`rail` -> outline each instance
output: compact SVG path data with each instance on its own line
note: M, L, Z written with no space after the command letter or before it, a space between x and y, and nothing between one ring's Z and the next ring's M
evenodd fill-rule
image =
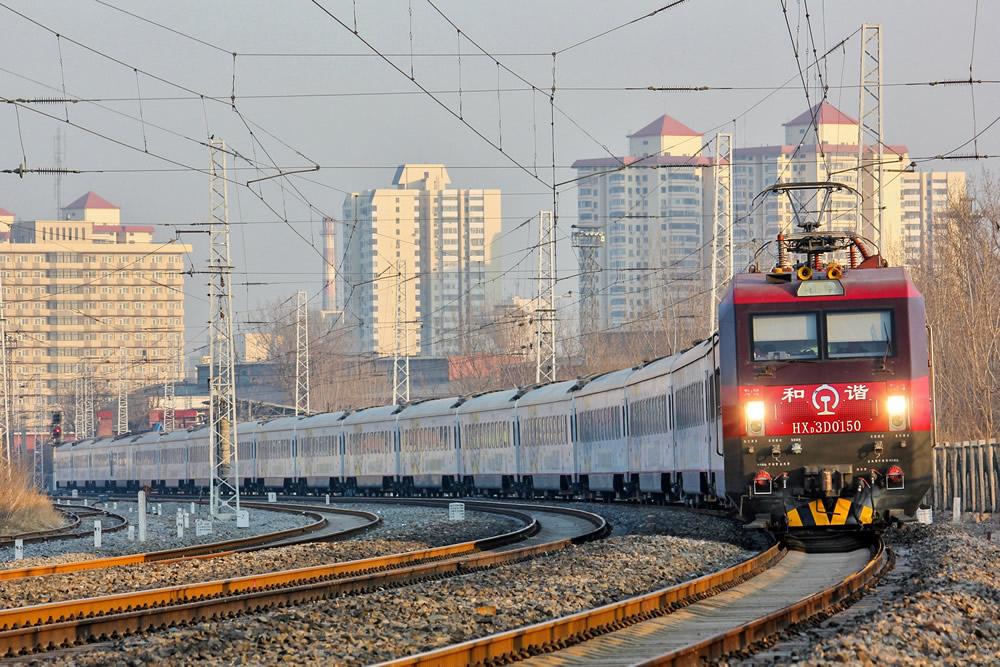
M692 643L690 626L686 632L674 632L673 641L682 645L668 652L632 660L624 648L633 644L658 644L661 638L653 638L654 631L664 632L664 628L635 629L636 634L610 641L600 647L587 647L588 640L628 629L644 622L656 623L680 610L728 591L737 592L744 584L751 588L759 587L754 578L782 562L787 554L785 549L776 545L743 563L684 583L572 615L382 663L378 667L441 666L505 664L528 659L539 664L601 664L696 665L744 648L846 600L872 582L888 565L888 553L879 541L865 567L836 583L773 612ZM721 609L722 601L708 609L693 613L692 617L703 617ZM554 653L561 650L573 651L572 656ZM640 654L648 648L633 649ZM546 660L548 653L553 653L551 660Z
M53 508L66 516L70 521L66 524L52 529L0 536L0 548L13 546L15 540L21 540L24 544L45 542L86 537L92 534L93 530L90 526L83 528L83 515L107 517L115 522L101 528L104 533L119 531L128 526L128 519L122 515L102 509L84 506L57 506Z
M464 573L559 550L582 540L599 538L607 534L609 527L602 517L580 510L518 506L505 509L505 514L528 521L521 528L497 537L373 558L193 584L37 605L0 611L0 656L67 646L103 637L120 636L136 632L253 611L275 606L298 603L410 583L436 577ZM513 542L527 539L540 532L540 523L525 511L571 515L590 526L571 535L521 547L497 549ZM495 512L503 503L466 503L470 505L490 505Z
M372 513L342 508L309 507L304 505L255 503L242 503L251 508L301 514L314 519L311 523L302 526L246 537L148 552L65 563L32 566L23 568L0 570L0 582L42 576L157 562L165 563L194 558L202 559L220 557L251 549L266 548L279 541L283 546L315 540L314 533L325 528L329 523L323 513L349 515L367 519L366 523L336 531L324 536L323 540L343 539L378 525L382 520Z

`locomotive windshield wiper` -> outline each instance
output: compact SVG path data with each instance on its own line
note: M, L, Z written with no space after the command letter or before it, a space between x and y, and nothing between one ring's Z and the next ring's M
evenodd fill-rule
M880 373L893 373L892 369L888 367L887 361L889 356L890 356L892 343L890 334L887 325L883 322L883 331L885 335L885 350L881 360L881 365L875 368L873 372Z

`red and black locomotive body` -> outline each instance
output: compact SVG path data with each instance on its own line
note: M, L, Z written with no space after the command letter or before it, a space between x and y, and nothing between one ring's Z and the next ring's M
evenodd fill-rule
M720 307L721 391L727 491L746 517L766 518L771 526L781 528L876 528L897 517L912 516L932 481L931 461L933 410L924 300L902 268L882 268L880 259L873 268L839 269L813 278L811 270L795 274L753 273L737 275Z

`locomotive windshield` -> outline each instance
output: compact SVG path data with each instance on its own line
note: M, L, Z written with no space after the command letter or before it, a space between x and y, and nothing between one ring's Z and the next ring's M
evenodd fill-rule
M891 310L859 312L831 312L826 314L827 356L832 359L856 357L882 357L891 355L892 327Z
M817 318L815 313L753 315L752 321L753 361L786 360L806 360L819 358L819 349L817 331Z
M753 361L817 360L821 357L820 338L824 341L822 356L827 359L839 359L892 356L893 352L893 329L892 312L888 310L828 312L821 317L816 313L752 314L752 345ZM824 332L820 336L820 324Z

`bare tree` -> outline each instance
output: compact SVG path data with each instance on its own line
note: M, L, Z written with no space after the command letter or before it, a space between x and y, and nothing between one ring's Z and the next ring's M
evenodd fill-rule
M971 197L956 198L951 202L945 229L935 235L933 264L922 266L915 272L916 279L925 297L929 322L933 332L933 355L937 401L936 412L939 437L945 439L991 438L995 436L1000 419L1000 286L994 271L1000 262L1000 193L995 182L987 179Z

